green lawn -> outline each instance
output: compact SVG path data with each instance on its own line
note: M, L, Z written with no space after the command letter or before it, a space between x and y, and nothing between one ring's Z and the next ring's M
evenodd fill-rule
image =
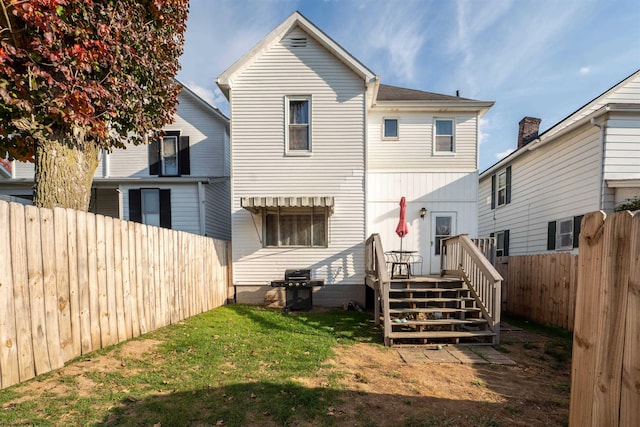
M28 399L21 384L0 392L0 425L151 425L161 422L162 426L185 425L255 425L262 424L293 425L297 424L332 425L334 421L326 409L341 402L337 382L321 388L308 388L295 381L295 377L312 377L332 355L332 349L338 345L350 345L357 342L381 342L381 333L372 323L370 314L338 310L316 313L285 313L281 311L231 304L140 338L162 341L150 354L143 358L132 358L121 352L123 344L76 359L78 363L104 355L118 365L116 369L91 370L83 374L64 375L64 370L47 374L27 383L27 388L53 382L57 386L43 391L40 399ZM87 390L86 383L94 385Z

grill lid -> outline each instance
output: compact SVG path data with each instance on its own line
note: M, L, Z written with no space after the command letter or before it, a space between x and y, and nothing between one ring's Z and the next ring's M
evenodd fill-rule
M311 280L311 269L286 269L284 278L288 281L299 280Z

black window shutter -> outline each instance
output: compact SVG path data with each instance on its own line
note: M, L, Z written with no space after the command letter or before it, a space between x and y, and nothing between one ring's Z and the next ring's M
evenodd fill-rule
M142 222L141 199L141 189L130 189L128 195L129 193L129 220L140 223Z
M506 230L502 233L504 233L504 239L503 246L504 244L503 251L503 256L509 256L509 230Z
M512 175L511 166L506 167L506 204L509 204L511 201L511 187Z
M189 136L179 136L179 156L178 154L179 161L179 175L190 175L190 163L189 140Z
M548 227L547 246L547 250L555 250L556 236L556 223L557 222L553 221L548 223Z
M159 139L154 139L149 145L148 156L149 154L149 175L160 175L160 143Z
M492 175L491 180L491 209L495 209L496 202L495 198L496 188L496 175Z
M159 189L160 211L160 226L166 228L171 228L171 202L170 189Z
M581 228L581 223L583 216L584 215L579 215L581 216L575 216L574 218L573 233L573 248L578 248L579 244L579 236Z

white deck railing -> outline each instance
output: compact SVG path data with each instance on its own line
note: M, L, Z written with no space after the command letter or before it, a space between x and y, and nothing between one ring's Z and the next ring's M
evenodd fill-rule
M499 343L501 299L501 285L503 278L467 234L462 234L441 240L441 275L453 275L461 277L468 286L484 316L495 334L494 343Z

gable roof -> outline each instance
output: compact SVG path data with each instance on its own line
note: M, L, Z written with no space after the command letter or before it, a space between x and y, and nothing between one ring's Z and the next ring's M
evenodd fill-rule
M507 165L514 160L528 152L536 149L545 144L554 140L578 127L599 117L609 112L618 111L640 113L640 99L624 100L633 102L612 102L611 95L623 87L635 80L640 84L640 68L630 75L576 110L543 132L535 139L511 153L488 168L479 175L480 180Z
M224 121L228 126L229 122L229 118L216 107L212 105L206 101L185 85L176 79L174 80L181 86L181 90L180 95L185 95L189 96L195 100L216 116Z
M226 97L229 98L229 89L233 86L233 82L236 77L260 55L280 40L295 27L299 27L317 42L330 52L350 69L368 83L374 83L378 81L378 77L368 68L312 23L299 12L297 10L267 35L256 45L239 59L219 76L216 81L219 86Z

